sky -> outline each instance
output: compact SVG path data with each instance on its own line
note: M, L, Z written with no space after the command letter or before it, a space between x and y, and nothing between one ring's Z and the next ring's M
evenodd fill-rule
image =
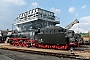
M12 28L12 26L13 22L18 15L19 14L27 11L37 7L42 8L46 10L48 10L54 12L57 17L60 18L60 25L58 25L64 28L65 27L76 19L80 20L79 21L79 23L74 25L71 29L75 31L76 32L80 32L85 33L89 31L90 31L90 0L0 0L0 30L4 30L8 29L11 30Z

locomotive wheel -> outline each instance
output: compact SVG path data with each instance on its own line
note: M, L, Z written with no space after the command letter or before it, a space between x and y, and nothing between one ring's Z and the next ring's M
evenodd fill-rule
M8 40L8 43L11 45L13 45L13 41L12 40Z

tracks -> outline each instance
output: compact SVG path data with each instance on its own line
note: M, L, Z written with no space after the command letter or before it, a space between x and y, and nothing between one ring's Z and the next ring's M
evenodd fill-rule
M76 59L64 58L60 58L53 56L44 55L34 54L21 52L16 51L6 50L0 49L3 55L7 56L8 57L13 59L14 60L78 60ZM8 60L10 59L5 59ZM1 59L1 58L0 57L0 59Z
M9 50L14 51L22 52L26 53L37 54L42 55L53 56L61 58L61 57L65 58L76 59L81 59L79 60L86 59L84 57L78 54L72 53L70 51L56 50L45 49L41 49L37 48L39 49L35 48L31 48L17 47L6 45L2 45L4 46L0 46L1 49Z
M42 52L42 51L33 51L33 50L12 50L12 49L8 49L8 50L12 50L12 51L19 51L19 52L32 53L32 54L49 55L49 56L63 57L63 58L72 58L72 59L77 59L77 57L79 57L79 55L75 55L75 54L66 54L64 53L64 54L60 54L60 53L53 53L53 52ZM79 58L78 59L79 59Z
M76 60L81 58L75 58L74 56L68 54L67 56L66 54L59 54L59 53L47 53L48 52L28 51L28 50L27 51L24 51L24 50L11 50L11 49L8 49L9 51L14 51L14 52L17 51L18 52L28 53L28 54L31 53L31 54L39 54L39 55L45 55L45 56L54 56L54 57L64 58L64 59L66 60L66 59L70 59L70 60ZM4 49L4 50L7 50L7 49ZM9 56L11 58L12 56ZM65 59L65 58L67 58ZM6 55L7 56L7 55ZM63 59L62 59L63 60Z

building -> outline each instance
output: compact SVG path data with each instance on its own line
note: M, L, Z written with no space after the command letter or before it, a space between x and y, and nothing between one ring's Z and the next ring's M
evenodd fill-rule
M58 18L58 20L56 20L56 18L53 12L49 11L39 8L35 8L35 9L30 10L26 12L19 14L15 21L14 20L14 25L18 31L26 31L34 29L43 28L49 26L55 26L55 25L60 23Z
M83 39L85 44L90 44L90 36L82 36Z
M4 30L0 30L0 36L5 36L13 34L12 33L12 31Z

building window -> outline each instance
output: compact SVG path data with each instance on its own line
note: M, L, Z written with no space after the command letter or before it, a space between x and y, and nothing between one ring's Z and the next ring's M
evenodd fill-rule
M30 9L29 14L31 14L31 10Z
M51 35L51 31L50 29L50 33Z
M33 17L35 17L35 14L33 14Z
M45 32L48 33L48 31Z
M32 12L33 14L33 9Z
M43 33L44 35L44 30Z
M55 29L54 32L55 34Z
M42 13L41 16L42 18Z
M57 31L60 32L60 30Z

